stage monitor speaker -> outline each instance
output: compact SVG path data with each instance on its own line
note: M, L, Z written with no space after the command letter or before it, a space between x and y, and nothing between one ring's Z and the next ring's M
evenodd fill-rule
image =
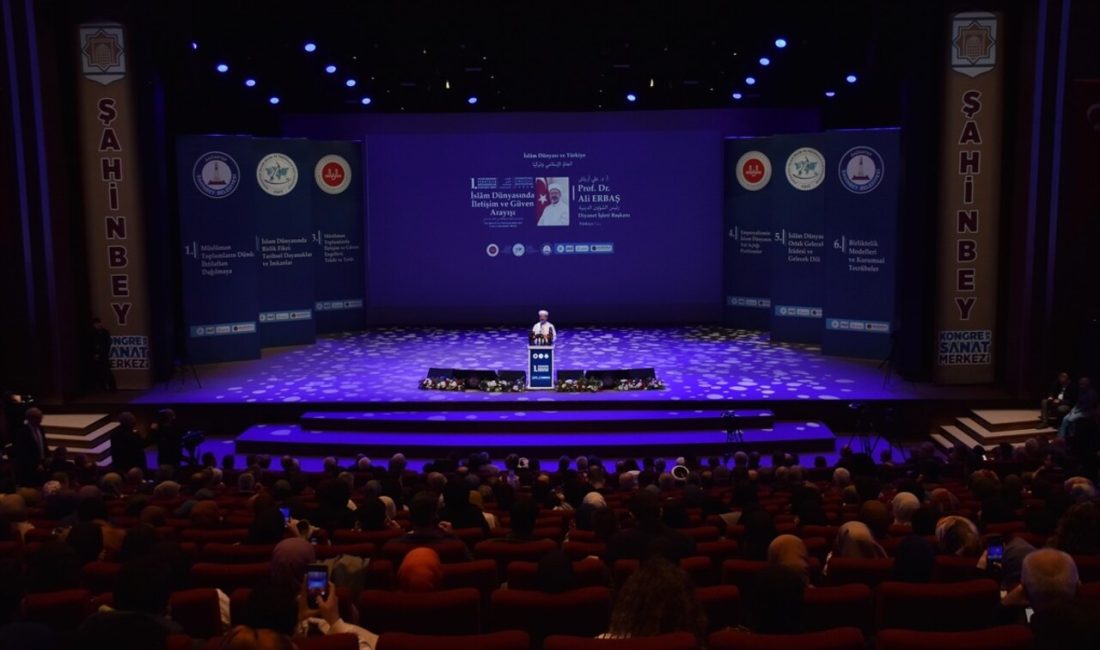
M560 382L571 380L578 381L585 377L585 371L581 370L561 370L557 372L557 381Z
M449 379L455 377L455 369L449 368L430 368L427 373L427 377L433 379Z
M501 370L497 373L500 380L510 382L526 382L526 372L521 370Z
M588 378L594 378L600 380L605 388L610 388L616 386L621 380L629 378L630 371L625 369L603 369L601 370L587 370L584 375Z
M454 378L461 380L468 380L473 379L479 381L493 380L497 379L497 372L493 370L465 369L455 369L453 374Z
M655 368L635 368L628 371L629 378L633 380L651 380L656 378L655 372Z

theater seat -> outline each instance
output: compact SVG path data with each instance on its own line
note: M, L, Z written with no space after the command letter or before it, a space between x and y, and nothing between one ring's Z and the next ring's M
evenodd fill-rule
M605 632L609 625L611 606L610 590L604 587L589 587L558 594L549 594L541 592L503 589L494 591L491 597L491 624L493 629L502 630L520 628L529 631L536 646L550 634L561 634L592 637Z
M510 630L484 634L456 636L435 636L394 632L381 635L375 650L434 650L438 649L453 650L530 650L530 637L525 631Z
M242 543L248 538L248 530L244 528L224 529L205 529L183 528L179 534L179 540L186 542L193 542L200 545L211 543L225 543L229 544Z
M573 562L572 566L577 587L600 586L607 586L609 582L607 569L603 562L597 558L586 558ZM508 563L506 575L508 589L532 590L536 589L537 563L517 561Z
M442 564L442 589L453 589L471 587L477 589L481 595L483 602L487 602L492 591L500 586L496 563L491 560L474 560L476 561Z
M361 543L338 544L328 545L319 545L315 546L316 555L318 560L322 560L336 557L340 555L347 555L365 558L373 558L377 552L377 545L367 542Z
M787 635L754 634L745 632L723 631L712 633L709 637L709 650L864 650L864 636L858 628L844 627L817 632Z
M870 633L874 622L873 593L871 588L864 584L854 583L846 585L808 589L804 591L803 628L807 632L824 630L837 627L855 627Z
M442 562L459 562L467 560L468 549L464 542L457 540L445 540L431 544L430 547L437 552ZM394 540L390 540L383 545L380 553L382 557L391 561L398 566L407 554L415 548L427 546L428 545Z
M479 632L479 623L481 596L476 588L461 588L427 593L412 593L371 590L362 591L359 600L359 610L363 626L375 633L400 632L447 635L475 634ZM520 626L512 625L510 629Z
M111 562L93 561L81 567L81 583L94 594L109 592L113 590L118 575L122 567L121 563Z
M872 587L888 579L893 567L894 558L843 558L833 556L826 566L827 572L824 583L832 586L855 583L861 583Z
M1073 558L1077 568L1080 580L1083 582L1093 582L1100 581L1100 555L1074 555Z
M1094 600L1100 600L1100 582L1084 582L1079 586L1078 595L1079 598Z
M575 561L583 559L590 556L602 557L606 550L606 544L601 542L571 541L567 541L562 544L562 552L570 559Z
M230 564L197 563L192 566L190 574L192 587L212 587L217 588L228 594L239 588L251 588L271 574L271 563L266 561L261 563Z
M696 650L699 646L699 640L689 632L680 632L651 637L627 639L597 639L586 637L555 635L547 637L543 646L543 650Z
M1025 625L1011 625L964 632L923 632L907 630L889 629L880 631L876 637L876 650L1032 650L1034 643L1034 638L1030 628Z
M237 564L265 562L271 560L274 545L233 544L219 542L209 542L204 544L199 553L202 562Z
M977 568L977 559L972 557L962 557L951 555L936 555L934 563L933 581L943 583L969 581L985 577L985 573Z
M71 589L44 593L26 595L24 602L24 616L27 621L41 623L57 631L71 631L77 629L80 625L91 613L91 592L85 589Z
M389 529L374 531L361 531L345 529L338 529L334 531L334 542L337 544L349 544L370 543L380 546L387 541L404 535L405 531L401 529Z
M885 582L879 585L875 592L877 629L898 628L925 631L955 631L979 629L993 625L999 602L999 586L995 581L987 579L944 584L916 584L896 582Z
M173 592L170 597L170 604L171 618L181 626L187 634L197 638L206 638L220 635L224 630L221 619L219 598L216 590L211 588L200 588Z
M722 562L736 556L739 550L739 546L736 541L729 539L718 539L716 540L698 542L696 546L696 555L709 557L715 566L720 566Z
M717 585L713 586L698 587L695 592L697 598L707 613L708 631L715 631L739 625L742 619L741 595L739 589L732 585Z
M696 587L713 585L716 581L716 573L710 558L703 556L695 556L681 559L679 563L681 567L688 575ZM616 561L611 569L615 587L621 587L638 569L640 565L639 559L622 559Z

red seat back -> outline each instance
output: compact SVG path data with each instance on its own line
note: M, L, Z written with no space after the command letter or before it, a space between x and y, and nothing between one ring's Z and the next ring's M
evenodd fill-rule
M400 632L447 635L475 634L479 632L480 593L474 588L463 588L427 593L409 593L374 590L364 590L360 596L359 609L363 626L375 633Z
M624 639L597 639L586 637L555 635L547 637L543 646L543 650L698 650L700 641L693 635L687 631L651 637Z
M730 585L700 586L695 590L696 596L706 612L709 632L739 625L742 620L741 592L736 586Z
M361 531L342 529L338 529L334 531L334 542L338 544L349 544L370 543L380 546L389 540L404 535L405 531L401 529L389 529L374 531Z
M870 586L874 586L884 581L888 580L893 567L894 558L846 558L833 556L826 566L827 571L824 582L829 585L840 585L854 583L861 583Z
M197 563L191 567L191 587L212 587L217 588L228 594L238 588L252 588L263 579L271 574L271 562L263 562L262 563L232 564Z
M377 553L377 545L367 542L356 543L325 545L319 544L315 546L315 550L318 560L333 558L339 555L348 555L366 558L373 558Z
M219 542L230 544L244 542L248 536L248 530L243 528L221 529L205 529L183 528L179 534L179 540L187 542L194 542L198 544L215 543Z
M44 593L27 595L24 600L25 620L44 624L55 630L62 631L71 631L77 629L87 616L91 614L91 593L85 589L72 589Z
M94 594L109 592L113 591L114 585L122 565L115 562L109 562L93 561L83 566L81 570L82 584Z
M880 631L876 638L876 650L926 650L931 648L937 650L1031 650L1034 645L1034 637L1029 627L1025 625L1010 625L979 630L960 632L922 632L909 630L889 629Z
M484 634L456 636L439 636L412 634L395 632L387 633L380 636L376 650L434 650L442 648L448 650L530 650L530 637L526 632L514 630Z
M963 557L952 555L936 555L934 563L933 582L960 582L978 579L985 577L985 573L977 568L977 559L972 557Z
M387 541L382 547L380 556L393 562L397 566L409 552L418 547L428 546L437 552L443 562L458 562L467 560L468 547L461 541L456 539L452 540L443 540L429 545L395 540Z
M602 561L597 558L588 558L573 562L573 571L577 587L606 586L610 583L607 568ZM538 563L517 561L508 563L506 575L508 589L535 590Z
M496 590L491 597L491 626L498 630L519 628L529 631L536 645L551 634L561 634L593 637L606 631L609 625L611 606L610 590L604 587L588 587L559 594L548 594L540 592L516 590Z
M878 629L896 628L926 631L956 631L977 629L993 625L1000 598L998 583L992 580L982 579L948 584L916 584L896 582L884 582L878 586L875 593L876 603L876 622Z
M732 631L723 631L712 633L709 637L709 650L788 650L797 648L799 650L864 650L864 635L856 628L835 628L825 631L787 635L776 635L756 634Z
M233 544L221 542L206 542L199 553L202 562L225 563L232 563L236 564L265 562L271 560L274 545Z
M207 638L219 635L224 631L221 620L219 597L216 590L211 588L200 588L173 592L170 598L171 618L181 626L188 635L198 638Z
M804 591L803 628L806 632L826 630L837 627L856 627L870 634L874 622L873 611L873 593L871 588L864 584L855 583L847 585L809 589Z
M562 544L562 552L570 559L574 561L583 559L590 556L602 557L606 550L606 544L601 542L567 541Z
M483 601L487 602L491 592L500 586L496 563L492 560L474 560L476 561L442 564L442 589L453 589L471 587L477 589L481 595Z

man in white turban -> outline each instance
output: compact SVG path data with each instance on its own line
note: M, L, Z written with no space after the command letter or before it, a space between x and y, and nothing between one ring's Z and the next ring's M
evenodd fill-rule
M539 320L532 328L532 337L536 337L544 339L552 343L556 338L556 330L553 324L548 321L549 312L541 309L538 313Z
M538 226L569 226L569 212L567 204L562 201L563 188L561 184L555 182L550 184L548 188L549 202L543 209L542 213L538 221Z

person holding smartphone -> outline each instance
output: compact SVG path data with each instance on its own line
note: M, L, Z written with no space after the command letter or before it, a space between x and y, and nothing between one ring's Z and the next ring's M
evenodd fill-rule
M321 636L346 633L354 634L357 638L360 650L372 650L377 646L378 635L358 626L343 621L340 615L336 587L329 579L327 564L311 564L307 570L306 579L303 583L302 592L299 596L299 624L296 630L296 636Z

